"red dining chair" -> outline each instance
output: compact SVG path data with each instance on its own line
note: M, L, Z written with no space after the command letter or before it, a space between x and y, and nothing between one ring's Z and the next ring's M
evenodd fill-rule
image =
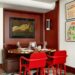
M25 68L24 73L24 75L29 74L27 75L31 75L31 74L30 70L35 69L37 70L36 74L38 75L39 68L41 70L40 73L40 75L45 75L45 73L44 69L46 65L47 56L46 55L44 52L35 52L31 54L29 59L23 56L20 57L20 75L21 75L22 69L23 68ZM25 63L21 62L23 61L27 62Z
M52 67L52 70L53 70L53 75L57 75L57 72L59 72L57 71L58 69L59 68L60 71L60 75L62 75L62 68L61 67L63 67L64 68L64 75L66 75L66 66L65 67L66 57L67 57L67 54L65 50L62 50L62 51L57 51L53 54L53 56L50 56L48 55L49 60L47 61L47 65L48 65L48 75L49 75L50 72L49 71L50 71L50 67ZM56 67L56 70L55 70L55 67ZM55 72L56 71L56 72Z

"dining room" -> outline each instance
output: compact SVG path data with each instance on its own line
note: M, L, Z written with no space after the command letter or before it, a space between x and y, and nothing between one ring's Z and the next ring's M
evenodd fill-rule
M75 67L74 60L75 54L74 50L75 48L74 44L75 40L74 27L75 21L74 23L75 17L74 12L75 14L74 7L75 1L71 0L36 0L29 0L26 2L22 1L18 2L18 0L14 1L10 0L6 1L0 1L0 26L1 24L0 31L1 36L0 39L0 67L3 68L3 71L9 73L13 73L17 71L19 72L20 64L20 58L22 55L27 57L36 52L43 52L50 55L54 54L56 52L64 50L67 52L67 57L65 65L66 65L66 71L71 73L75 74ZM16 65L16 66L13 65L17 64ZM69 75L68 73L67 75Z

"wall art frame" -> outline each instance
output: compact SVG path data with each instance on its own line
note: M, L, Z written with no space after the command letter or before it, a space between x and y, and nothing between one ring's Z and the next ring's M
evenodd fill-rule
M65 31L66 35L65 34L66 38L65 36L67 42L75 42L75 20L72 20L68 21L65 23L66 27Z
M35 38L35 20L33 19L25 18L11 17L9 18L10 22L9 20L9 25L10 35L9 33L10 38Z
M65 4L65 14L66 20L75 19L75 0L74 0L70 2Z

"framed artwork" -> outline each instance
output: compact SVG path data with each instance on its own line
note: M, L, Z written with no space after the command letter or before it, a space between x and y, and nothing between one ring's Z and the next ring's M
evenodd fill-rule
M69 41L73 42L74 41L75 43L75 21L73 20L66 22L66 41L68 41L71 42Z
M9 25L10 29L9 27L10 31L9 30L10 33L9 34L10 38L35 38L35 20L33 19L24 18L10 17L9 20Z
M65 8L65 15L67 20L70 19L75 19L75 0L73 1L72 1L68 3L66 3Z

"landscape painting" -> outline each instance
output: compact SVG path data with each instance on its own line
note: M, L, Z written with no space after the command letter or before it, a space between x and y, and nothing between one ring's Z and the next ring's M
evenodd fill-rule
M71 42L75 42L75 21L74 20L66 22L66 41Z
M20 18L10 17L9 21L9 25L10 29L9 27L10 32L9 36L12 38L35 38L35 20L34 19L24 18Z

